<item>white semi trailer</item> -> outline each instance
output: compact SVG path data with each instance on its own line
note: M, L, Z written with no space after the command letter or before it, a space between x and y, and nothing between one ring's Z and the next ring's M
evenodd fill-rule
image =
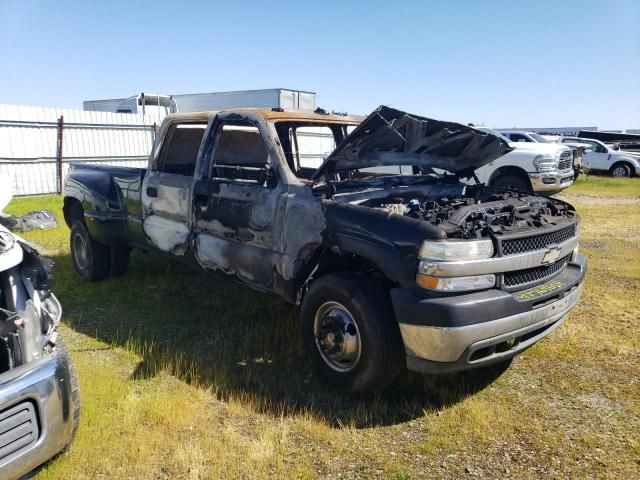
M311 111L315 110L315 93L299 90L275 88L269 89L203 93L167 95L141 93L130 97L124 98L97 100L90 100L83 102L83 110L102 111L120 113L132 113L164 116L169 113L183 113L199 111L208 111L235 108L279 108Z

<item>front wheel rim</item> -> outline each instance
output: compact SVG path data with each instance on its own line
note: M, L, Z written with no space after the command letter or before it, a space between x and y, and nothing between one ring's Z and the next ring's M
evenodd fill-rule
M612 175L615 177L626 177L627 175L627 171L625 167L617 167L613 169Z
M325 303L318 308L314 320L314 335L316 347L326 365L336 371L343 373L353 370L359 362L361 354L361 339L358 326L353 316L346 307L335 301Z
M77 234L73 238L73 253L76 264L78 268L83 272L86 268L86 260L87 258L86 243L84 239L81 235Z

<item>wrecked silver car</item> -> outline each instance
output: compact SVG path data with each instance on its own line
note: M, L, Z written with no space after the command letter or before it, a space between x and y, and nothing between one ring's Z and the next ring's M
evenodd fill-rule
M131 248L154 248L179 257L203 269L223 272L257 290L274 293L299 306L302 338L318 372L328 381L352 393L372 392L389 384L404 365L414 371L436 373L480 367L508 360L556 329L577 302L586 270L586 258L578 253L579 218L572 206L559 200L511 190L496 190L480 184L466 185L461 180L475 178L474 171L511 150L499 136L462 125L422 117L382 106L366 118L282 110L242 110L171 115L164 119L146 169L74 166L65 183L64 214L69 227L73 265L77 273L89 282L126 273Z
M37 467L70 445L78 428L80 411L79 383L72 361L57 332L61 314L61 305L50 290L49 281L50 262L41 258L34 247L0 225L0 479L16 479Z

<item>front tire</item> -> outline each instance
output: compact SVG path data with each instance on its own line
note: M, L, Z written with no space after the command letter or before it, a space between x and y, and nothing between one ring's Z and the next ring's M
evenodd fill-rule
M513 175L504 175L497 178L491 183L491 187L501 190L505 189L508 190L514 190L524 192L528 192L532 191L532 189L529 181L519 176Z
M74 364L66 345L58 335L56 347L59 355L66 357L69 370L71 392L72 412L72 433L69 441L64 448L63 452L69 449L76 436L79 426L81 411L81 402L79 378Z
M128 269L131 249L130 248L112 247L110 249L110 277L119 277L125 275Z
M626 164L617 164L612 166L609 172L611 176L619 178L627 178L631 177L632 172L630 167Z
M94 240L90 235L84 223L76 219L72 226L70 234L70 245L73 268L80 277L87 281L97 281L106 278L110 273L110 251L109 247Z
M320 278L313 283L301 306L300 318L303 342L316 370L324 380L351 394L369 394L382 389L391 383L402 367L404 351L398 326L393 314L388 293L377 283L365 276L331 274Z

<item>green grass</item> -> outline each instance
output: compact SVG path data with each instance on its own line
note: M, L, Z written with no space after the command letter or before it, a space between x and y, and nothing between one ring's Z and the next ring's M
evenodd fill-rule
M624 179L598 175L589 175L587 176L583 174L575 181L573 185L563 191L563 193L588 195L606 197L617 197L621 196L640 197L640 178Z
M489 477L603 477L638 478L640 473L638 432L640 428L639 378L640 349L637 299L640 293L640 211L637 204L600 204L589 197L638 196L640 180L614 180L591 176L587 182L580 180L568 190L583 218L581 249L590 257L590 272L580 305L565 324L551 336L516 359L509 368L440 377L403 374L388 391L369 399L353 399L325 387L313 376L299 337L296 310L277 299L236 285L223 277L205 274L167 258L151 254L134 253L127 276L90 284L80 281L70 267L67 226L49 231L26 232L23 236L45 247L57 263L54 290L64 307L62 333L66 339L80 375L84 409L79 433L72 450L44 466L37 479L98 478L330 478L457 478L478 473ZM16 198L7 210L16 214L47 207L62 221L59 196Z

